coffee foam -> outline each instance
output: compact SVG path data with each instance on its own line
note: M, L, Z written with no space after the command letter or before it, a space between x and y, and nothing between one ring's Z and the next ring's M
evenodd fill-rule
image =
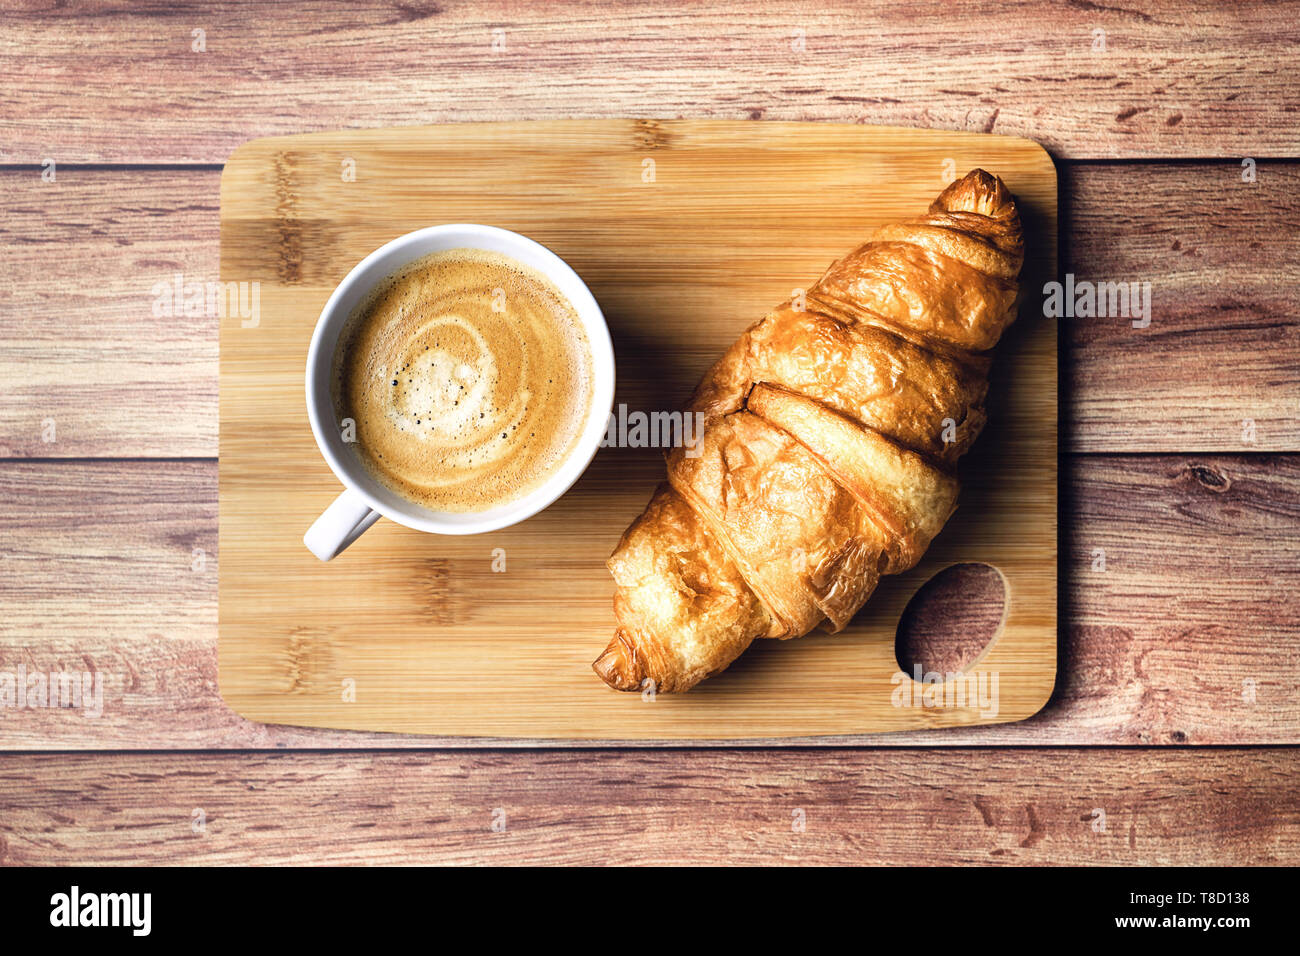
M544 483L575 448L587 422L593 391L593 364L590 346L576 310L545 275L500 253L465 248L435 253L407 265L379 285L349 317L334 355L332 393L337 421L352 418L356 429L355 451L373 478L403 497L437 511L479 511L520 498Z

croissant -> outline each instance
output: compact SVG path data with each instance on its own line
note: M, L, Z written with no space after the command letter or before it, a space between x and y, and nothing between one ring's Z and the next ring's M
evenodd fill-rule
M616 583L617 632L592 667L615 689L682 692L729 666L757 638L796 639L818 626L839 632L870 596L881 576L913 568L954 510L959 489L954 467L984 426L989 352L1015 317L1024 242L1015 201L1000 179L977 168L942 192L924 217L883 227L866 243L833 264L801 300L788 302L748 329L706 374L687 406L706 422L697 446L668 453L667 476L607 562Z

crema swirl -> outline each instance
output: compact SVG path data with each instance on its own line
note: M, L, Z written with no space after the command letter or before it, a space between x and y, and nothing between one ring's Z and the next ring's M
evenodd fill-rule
M504 255L480 250L459 249L435 253L411 263L381 283L347 319L334 357L332 390L335 412L342 429L350 418L356 427L353 447L374 479L403 497L436 511L480 511L517 499L543 484L574 449L585 427L592 402L593 362L589 343L576 310L547 276Z

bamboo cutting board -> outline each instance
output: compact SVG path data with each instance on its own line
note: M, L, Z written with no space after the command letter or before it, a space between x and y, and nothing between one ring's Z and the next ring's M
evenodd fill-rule
M250 141L229 158L221 183L221 281L259 283L259 315L220 320L220 687L231 707L252 720L299 725L485 737L641 739L733 739L848 734L1019 720L1038 711L1052 692L1056 667L1057 328L1037 312L1038 291L1056 269L1056 176L1050 157L1031 141L990 135L858 126L768 122L611 120L452 125L303 135ZM920 214L948 181L977 165L999 174L1020 200L1027 233L1026 307L999 349L990 396L990 425L963 465L960 508L916 570L887 579L848 630L787 642L759 641L728 671L683 696L623 694L606 689L589 667L613 634L612 583L603 563L664 472L656 449L603 448L575 488L543 514L505 531L456 539L422 534L382 520L339 558L322 564L301 544L303 532L341 489L315 447L303 403L305 356L315 321L334 285L366 254L401 233L443 222L473 222L505 227L539 240L568 261L591 287L609 322L618 361L617 404L644 411L679 409L703 372L742 330L888 221ZM993 564L1007 581L1006 620L973 671L997 678L997 704L927 707L920 687L896 676L894 630L909 599L936 571L965 561Z

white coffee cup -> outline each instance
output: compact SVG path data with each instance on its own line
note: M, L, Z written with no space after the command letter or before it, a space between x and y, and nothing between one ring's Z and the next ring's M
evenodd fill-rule
M599 306L582 279L561 258L536 241L505 229L473 224L451 224L425 228L394 239L366 257L348 273L324 305L310 344L306 369L306 400L311 427L322 455L345 489L304 535L304 543L318 558L328 561L352 544L381 516L411 528L435 534L462 535L494 531L530 518L554 502L577 480L593 458L605 435L614 395L615 361L609 332ZM353 450L348 447L336 419L330 388L333 358L344 322L372 288L404 265L433 252L469 247L503 254L542 272L573 305L585 330L593 361L592 400L585 428L571 453L543 485L518 499L478 512L438 512L402 498L370 476Z

